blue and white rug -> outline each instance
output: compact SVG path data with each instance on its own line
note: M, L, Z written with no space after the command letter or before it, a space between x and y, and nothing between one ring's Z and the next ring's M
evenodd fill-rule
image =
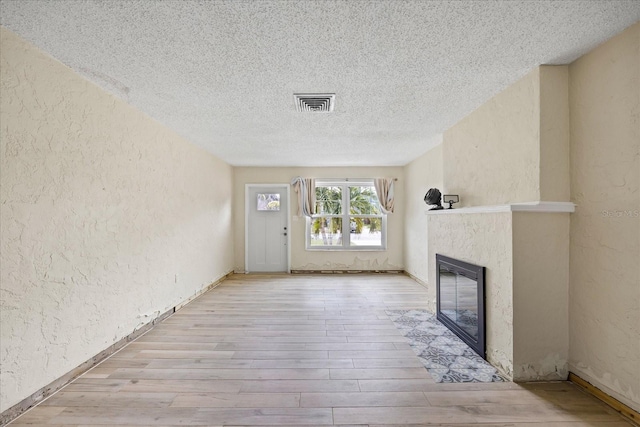
M396 326L408 340L412 348L436 382L443 383L476 382L501 382L508 381L498 371L482 358L445 326L439 322L434 314L425 310L389 310L385 312Z

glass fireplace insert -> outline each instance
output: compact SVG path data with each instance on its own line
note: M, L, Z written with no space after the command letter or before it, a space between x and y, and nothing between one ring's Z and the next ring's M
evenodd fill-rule
M485 267L479 266L438 254L436 254L436 269L437 319L446 326L483 358L486 360L485 333L484 290Z

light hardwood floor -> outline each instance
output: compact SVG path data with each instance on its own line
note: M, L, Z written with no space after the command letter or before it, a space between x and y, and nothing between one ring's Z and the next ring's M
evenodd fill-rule
M630 425L615 412L569 383L516 384L512 383L472 384L436 384L385 313L387 309L425 308L426 294L423 288L406 276L396 275L256 276L236 275L200 297L53 396L14 421L13 427L36 424L62 426L99 425L197 426L292 425L302 426L327 425L373 426L428 425L455 426L579 426L626 427Z

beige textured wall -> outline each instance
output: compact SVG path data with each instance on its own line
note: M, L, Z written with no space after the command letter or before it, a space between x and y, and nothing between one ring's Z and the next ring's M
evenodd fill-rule
M435 291L436 277L435 254L441 254L486 267L485 278L486 344L488 361L508 377L513 376L513 303L512 283L513 279L512 262L512 219L510 212L498 213L454 214L428 214L429 283L434 285L429 288L430 294L429 298L430 308L435 311Z
M428 252L428 240L427 217L424 212L429 208L423 201L424 196L429 189L434 187L443 190L442 149L442 143L409 164L405 168L405 189L404 252L404 259L405 271L425 284L429 283L428 261L432 257Z
M569 124L568 66L543 66L539 67L540 79L540 131L539 184L540 190L539 200L567 202L570 198L570 166L569 147L570 143Z
M517 82L500 93L444 133L444 183L448 192L462 196L460 206L479 206L534 201L569 201L569 131L568 66L542 66L535 69Z
M570 306L570 369L577 374L635 409L640 410L640 136L640 23L635 25L576 61L570 67L571 147L571 198L578 206L571 219Z
M484 104L444 133L443 148L444 185L449 193L460 195L460 206L472 206L493 205L540 200L540 112L540 69L537 68Z
M566 380L568 375L569 340L568 325L569 249L569 225L570 217L568 213L513 213L513 245L513 335L514 381Z
M339 270L403 270L404 188L404 171L402 167L339 168L270 168L236 167L234 171L235 257L235 271L244 272L245 228L245 184L278 183L289 183L296 175L311 178L375 178L380 177L399 178L395 183L395 213L388 216L387 250L383 251L306 251L305 246L305 218L295 216L297 205L296 193L291 189L291 269L300 270L334 269Z
M0 34L1 75L0 240L1 253L0 352L2 366L0 412L8 408L59 377L232 270L232 260L231 167L183 139L82 78L3 28Z

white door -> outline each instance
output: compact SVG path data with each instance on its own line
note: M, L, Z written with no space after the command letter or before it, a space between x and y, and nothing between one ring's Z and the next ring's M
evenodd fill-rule
M245 271L250 272L288 272L288 237L289 233L288 226L288 185L246 185L246 222L245 231L247 235L245 240L246 246L245 250L246 266Z

